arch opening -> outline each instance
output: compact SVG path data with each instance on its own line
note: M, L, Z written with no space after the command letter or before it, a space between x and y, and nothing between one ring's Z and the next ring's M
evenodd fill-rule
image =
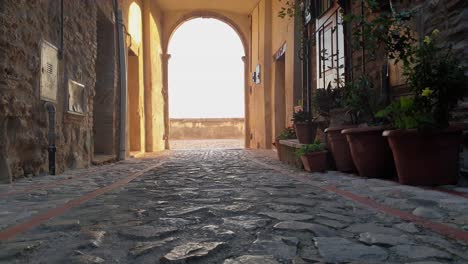
M245 137L245 107L246 103L245 86L245 65L243 61L245 57L245 45L239 32L229 24L217 18L204 18L196 17L186 20L176 27L172 33L167 48L168 52L171 56L168 67L170 132L169 136L172 149L189 148L240 148L244 147Z
M128 107L127 112L127 135L128 133L127 144L128 154L133 156L145 151L145 134L144 111L144 93L143 72L141 51L140 47L142 43L142 37L143 31L142 22L142 14L140 6L134 2L129 6L128 23L128 30L131 37L131 40L127 48L127 89L128 93L127 102Z
M140 6L136 3L132 2L129 8L128 29L129 33L131 36L133 41L137 44L141 44L142 40L142 15Z

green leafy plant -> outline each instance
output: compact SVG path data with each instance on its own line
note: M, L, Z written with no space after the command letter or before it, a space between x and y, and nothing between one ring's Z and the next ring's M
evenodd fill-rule
M376 124L378 120L375 115L378 110L380 106L378 99L377 93L373 83L368 75L361 75L353 82L348 82L345 88L344 93L343 100L344 104L348 109L348 113L350 116L353 124L358 124L365 121L369 121L372 124Z
M293 127L287 127L289 128L285 128L278 137L278 139L282 140L291 139L295 139L297 138L296 133Z
M468 81L464 74L465 69L450 47L445 47L437 45L437 40L440 34L438 30L434 30L431 36L426 36L420 45L415 47L413 55L409 59L410 64L406 65L404 69L404 73L407 77L408 86L413 94L413 98L402 98L377 114L378 117L384 117L390 120L395 128L400 128L407 129L411 128L426 129L442 129L448 127L451 119L451 113L467 92Z
M324 151L325 148L323 144L321 144L320 140L316 139L314 143L305 145L298 149L295 152L297 156L303 156L308 154L311 153Z
M352 122L356 124L363 122L374 124L382 123L382 120L378 120L376 113L382 106L377 90L374 85L373 80L366 71L366 64L380 56L384 56L384 58L395 59L395 63L401 60L407 65L412 53L412 46L415 40L412 35L412 31L407 22L412 19L414 13L406 11L395 12L395 10L382 8L382 3L374 0L362 0L363 10L361 14L352 13L343 17L343 20L353 26L352 35L353 48L361 53L363 59L362 64L362 70L356 78L346 83L344 90L344 104L349 110L348 112L351 117Z
M344 102L343 101L344 88L343 90L340 86L336 88L328 87L323 89L317 89L314 98L314 104L316 108L319 115L329 120L331 110L342 107Z
M400 99L393 102L388 106L384 109L380 111L376 114L377 117L385 119L392 123L393 127L399 129L412 129L417 128L426 127L430 126L433 122L431 115L417 108L413 97L401 97Z
M453 52L451 47L445 47L438 45L439 31L435 29L430 36L426 36L423 41L414 51L414 55L411 59L411 65L405 66L405 74L408 79L408 86L413 93L416 107L431 115L433 120L432 128L444 128L449 126L449 122L451 118L451 113L458 103L463 98L467 91L468 84L467 79L464 73L466 69L462 64L458 57Z
M396 63L400 60L406 61L411 54L411 48L415 41L411 28L408 26L408 22L414 17L415 11L401 11L397 12L390 8L382 8L382 1L370 0L362 0L363 10L362 14L353 13L343 16L344 22L353 24L353 28L352 32L353 40L352 42L354 49L363 51L363 56L368 56L369 60L375 59L379 51L385 51L383 54L391 59L396 59Z
M293 117L291 121L292 121L295 123L305 123L309 122L313 120L309 112L302 110L300 110L293 113Z

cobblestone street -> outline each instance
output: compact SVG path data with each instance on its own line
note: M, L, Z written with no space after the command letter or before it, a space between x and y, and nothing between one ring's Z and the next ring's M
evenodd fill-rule
M366 179L334 172L311 174L280 164L273 151L229 150L178 150L88 169L69 171L62 175L21 180L11 185L0 185L0 263L205 263L244 264L305 263L411 263L415 264L468 263L468 190L463 188L432 190L400 185L389 181Z

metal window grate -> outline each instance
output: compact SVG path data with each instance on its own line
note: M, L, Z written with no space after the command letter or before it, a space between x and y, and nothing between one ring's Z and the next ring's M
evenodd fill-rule
M53 65L47 62L46 65L46 72L49 74L53 74Z

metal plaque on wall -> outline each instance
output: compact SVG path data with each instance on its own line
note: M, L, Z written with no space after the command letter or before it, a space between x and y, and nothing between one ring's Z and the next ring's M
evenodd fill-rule
M72 80L69 80L68 85L68 112L71 113L75 114L84 115L86 111L86 94L85 87L84 85L79 83Z
M57 102L58 73L58 50L55 46L44 40L43 39L41 49L41 72L40 91L40 95L41 99L46 101Z

